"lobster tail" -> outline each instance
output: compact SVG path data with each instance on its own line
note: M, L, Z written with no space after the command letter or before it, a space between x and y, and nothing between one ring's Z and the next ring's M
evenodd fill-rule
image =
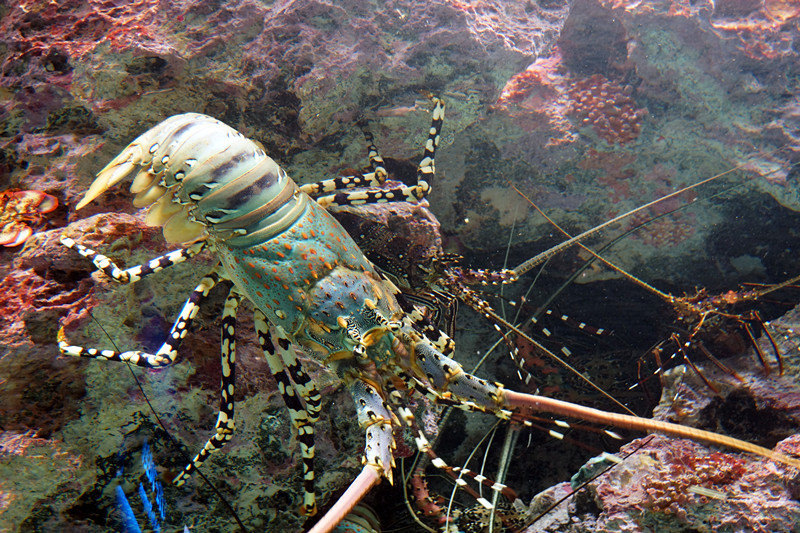
M147 225L161 226L168 242L189 242L201 237L207 232L223 240L232 239L231 246L248 246L266 235L273 235L294 222L305 203L296 195L297 187L282 168L256 144L225 124L211 117L194 112L171 117L138 137L101 171L77 207L81 208L114 185L135 174L130 190L136 195L133 202L136 207L151 206L146 218Z

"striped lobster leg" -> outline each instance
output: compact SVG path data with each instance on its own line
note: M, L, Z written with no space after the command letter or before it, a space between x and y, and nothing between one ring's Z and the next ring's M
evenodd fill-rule
M445 108L444 101L436 97L431 97L434 103L433 116L428 137L425 143L423 155L417 170L417 184L410 186L403 186L385 190L346 191L358 187L381 187L386 177L386 171L383 165L383 160L372 142L372 135L365 131L369 147L369 156L372 172L363 175L339 177L311 184L300 186L299 189L315 199L317 203L325 208L348 205L360 205L372 203L401 202L417 202L426 197L430 190L430 184L435 174L435 152L439 143Z
M173 363L177 356L177 350L199 309L199 305L213 287L222 279L217 267L203 278L190 295L170 331L166 341L154 355L139 351L118 352L111 350L102 350L72 346L67 342L63 327L59 329L58 336L59 349L64 355L128 362L142 367L159 368ZM75 249L79 254L88 259L101 271L115 281L122 284L132 284L147 276L196 256L205 246L205 241L201 241L150 260L146 263L122 270L106 256L75 242L70 237L62 236L61 243L68 248Z
M220 450L232 437L235 428L234 413L235 373L235 327L237 310L243 296L234 286L230 291L225 301L222 318L221 333L221 364L222 372L221 383L220 406L215 433L196 456L172 482L177 486L183 485L190 475L201 466L210 455Z
M315 448L315 434L314 425L318 420L321 407L321 396L310 377L305 372L294 351L291 340L282 329L275 327L273 336L266 316L257 308L254 312L254 322L257 335L271 372L277 383L279 391L289 411L291 421L296 430L303 463L304 487L304 501L300 511L304 516L314 516L317 511L316 503L314 462Z
M349 387L356 406L359 424L366 431L366 444L362 460L363 466L362 471L334 505L312 528L308 533L321 533L331 531L359 503L366 493L384 477L393 482L392 469L395 465L393 452L396 447L393 435L393 426L396 422L396 418L389 410L380 394L373 386L357 378Z
M82 256L92 261L94 265L112 279L122 284L132 284L147 276L190 259L202 251L206 245L205 241L199 241L187 247L176 250L150 260L146 263L123 270L119 269L116 264L106 256L77 243L69 237L61 236L60 241L66 248L74 249Z

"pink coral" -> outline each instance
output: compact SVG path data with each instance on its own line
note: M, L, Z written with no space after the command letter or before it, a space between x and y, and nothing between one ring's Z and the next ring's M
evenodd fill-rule
M647 475L641 480L647 497L646 505L654 511L680 515L686 505L695 500L695 487L714 490L741 478L745 472L745 460L730 454L715 452L708 455L695 455L685 452L669 458L667 465L669 474L665 475L661 472L654 475Z
M632 89L628 86L623 87L599 74L595 74L587 78L582 79L573 84L568 91L571 102L568 112L577 116L583 126L591 126L599 136L610 144L618 144L623 145L636 139L641 131L641 121L647 113L646 109L637 108L636 103L631 96Z
M563 77L558 71L561 63L561 56L557 52L553 55L539 59L524 70L511 77L505 85L497 102L499 106L511 103L534 109L541 109L544 102L558 96Z
M569 108L567 89L569 78L564 69L560 52L556 49L550 56L539 58L524 70L514 75L506 82L496 103L496 108L506 111L509 115L524 118L530 115L543 115L555 135L549 140L548 145L556 145L576 141L577 137L570 122L566 117L565 110ZM539 120L535 120L532 128L521 124L524 129L534 129L539 126Z

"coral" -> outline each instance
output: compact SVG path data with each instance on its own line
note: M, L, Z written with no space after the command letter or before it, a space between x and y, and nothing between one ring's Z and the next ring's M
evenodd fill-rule
M631 98L632 88L628 86L623 87L599 74L595 74L587 78L581 79L573 83L567 91L570 98L569 113L577 116L582 126L591 126L599 136L610 144L616 144L623 145L636 139L640 135L642 119L648 114L646 109L638 108L635 101Z
M646 475L641 481L647 496L646 506L655 511L678 515L685 513L684 508L698 498L697 487L717 490L743 476L745 472L745 459L730 454L715 452L708 455L692 455L684 452L679 456L673 456L654 473Z
M577 80L564 69L560 53L556 50L552 55L540 58L523 71L516 74L507 81L497 101L496 107L506 110L513 116L526 112L544 114L552 128L560 134L559 138L551 139L551 144L559 144L576 141L577 137L572 131L572 126L566 117L575 115L580 126L591 126L601 138L610 144L623 145L636 139L640 135L642 119L647 115L647 109L639 108L631 96L633 89L629 86L623 87L599 74Z
M497 105L519 104L526 108L537 110L541 109L543 103L558 96L564 83L563 74L559 72L562 68L560 54L556 51L550 55L538 59L524 70L514 75L508 80L503 88L497 101Z
M9 247L17 246L23 243L33 234L33 229L29 226L38 224L42 218L42 214L46 214L56 209L58 202L56 198L40 191L26 190L7 190L0 192L0 244Z

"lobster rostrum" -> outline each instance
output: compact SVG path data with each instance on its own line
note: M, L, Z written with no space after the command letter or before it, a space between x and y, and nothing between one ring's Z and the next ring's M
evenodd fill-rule
M191 113L170 117L138 137L101 171L77 208L83 207L106 190L133 174L134 206L149 207L146 223L162 227L166 241L189 244L145 264L121 270L108 258L62 235L62 243L93 261L94 265L119 283L130 283L190 258L207 248L220 259L218 264L200 280L176 319L166 341L156 353L104 350L70 345L62 327L58 336L60 352L68 355L126 362L152 369L172 364L203 299L216 284L224 282L230 285L222 316L222 378L221 403L215 432L192 462L174 480L182 485L191 473L233 436L234 427L235 329L237 307L244 297L252 302L259 341L297 431L304 467L304 501L301 511L311 516L317 511L314 490L314 425L320 412L321 396L296 356L297 346L337 373L353 397L360 425L366 433L362 472L312 531L330 531L382 477L392 482L394 428L403 423L415 430L418 449L432 456L433 452L405 404L407 395L424 394L434 402L473 411L483 411L524 423L534 412L579 418L590 422L643 431L654 431L719 444L764 456L794 467L800 467L799 460L740 440L685 426L602 411L541 396L515 392L467 373L446 351L415 327L415 318L398 303L398 289L378 272L324 206L345 203L416 201L424 196L434 172L434 158L444 113L444 102L434 97L433 119L415 185L377 191L349 190L366 185L380 185L386 174L378 154L370 149L371 173L336 178L300 187L255 143L228 126L208 116ZM474 476L497 491L507 492L505 487ZM433 460L435 465L448 469L440 459Z

